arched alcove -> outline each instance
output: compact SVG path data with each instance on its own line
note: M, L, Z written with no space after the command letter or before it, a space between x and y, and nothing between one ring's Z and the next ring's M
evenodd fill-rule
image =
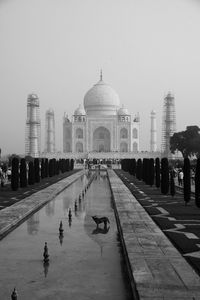
M76 130L76 138L81 139L83 138L83 129L79 128L77 129Z
M120 138L128 138L128 130L126 128L122 128L120 131Z
M111 145L110 137L110 133L108 129L102 126L96 129L93 134L93 151L102 152L110 152L110 143Z
M138 146L137 142L134 142L133 145L133 152L137 152L138 150Z
M81 142L77 142L76 145L76 152L83 152L83 144Z
M136 128L134 128L132 132L133 139L134 138L138 138L138 132Z
M66 145L66 152L71 152L71 146L69 142L67 142Z
M71 139L71 132L70 128L66 128L65 134L66 138L67 139Z
M120 144L120 152L128 152L128 147L127 143L123 142Z

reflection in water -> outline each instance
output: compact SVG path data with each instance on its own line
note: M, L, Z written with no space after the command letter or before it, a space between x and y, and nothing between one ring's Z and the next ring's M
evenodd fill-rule
M107 234L110 228L110 225L109 227L105 226L103 227L105 228L95 227L97 228L93 230L92 233L93 234L100 234L98 233L103 234Z
M72 223L72 219L68 219L69 228L70 226L71 228Z
M110 226L105 226L101 228L100 226L94 229L94 224L92 219L90 215L88 215L88 211L87 214L85 216L84 223L84 227L85 231L89 237L99 245L100 249L101 256L102 258L103 251L103 247L108 244L110 243L110 238L111 238L110 234L107 235L110 229Z
M44 274L46 278L49 270L49 262L44 262L43 264Z
M73 300L79 300L84 286L87 286L87 296L94 300L97 294L102 298L110 299L128 299L123 295L126 293L122 285L122 279L119 263L119 252L116 246L116 227L115 218L110 203L111 195L108 182L102 178L99 178L101 185L97 179L90 185L90 179L85 197L79 201L78 197L85 187L79 179L56 197L56 200L49 203L38 212L27 220L27 224L24 223L15 230L0 243L0 263L1 267L0 278L1 285L0 294L0 299L8 299L11 293L10 283L13 282L13 286L20 286L20 294L23 299L27 299L34 300L39 298L39 294L45 300L50 298L48 291L54 291L52 295L52 300L59 296L59 299L71 299L73 293ZM91 217L94 214L108 217L110 221L110 227L105 228L101 225L97 228ZM50 261L44 263L43 259L41 245L47 240L50 253ZM59 226L61 219L63 224L64 234L59 234ZM69 221L68 214L70 206L72 211L72 217ZM75 213L75 200L77 203L77 210ZM63 205L67 208L64 214ZM93 171L91 176L95 175ZM74 289L74 283L77 285ZM7 258L9 252L9 260ZM40 257L38 260L38 253Z
M38 233L39 229L39 222L40 224L39 217L39 212L36 213L30 217L27 221L27 231L29 235L36 235Z
M75 200L74 208L75 212L77 212L78 206L76 201Z
M65 215L67 211L68 211L71 197L69 196L63 196L63 210Z
M47 204L45 207L46 215L49 216L49 217L54 215L55 211L55 199L53 200L48 203Z
M59 230L59 234L62 235L64 231L63 226L62 220L61 222L60 220Z
M64 234L62 233L60 233L59 236L60 245L62 246L64 237Z

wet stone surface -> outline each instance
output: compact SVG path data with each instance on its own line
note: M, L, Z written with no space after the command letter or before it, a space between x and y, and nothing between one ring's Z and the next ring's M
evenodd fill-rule
M111 195L109 185L104 172L95 178L83 197L79 199L80 194L90 178L85 176L79 179L40 210L33 215L16 229L0 241L0 264L1 268L0 277L1 286L0 293L0 299L9 299L12 291L16 287L19 300L36 299L82 299L132 299L129 287L126 283L127 279L124 273L124 263L119 242L117 238L117 229L114 214L111 203ZM106 228L101 224L98 229L91 217L92 215L107 216L110 222ZM47 242L49 258L49 263L43 264L43 255L45 242ZM59 235L59 228L61 220L63 227L63 234ZM72 215L71 222L69 219L69 210L71 207Z

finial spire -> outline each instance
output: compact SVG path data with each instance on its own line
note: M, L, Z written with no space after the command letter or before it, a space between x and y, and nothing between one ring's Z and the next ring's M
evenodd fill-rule
M100 80L101 82L103 77L102 72L102 68L100 71Z

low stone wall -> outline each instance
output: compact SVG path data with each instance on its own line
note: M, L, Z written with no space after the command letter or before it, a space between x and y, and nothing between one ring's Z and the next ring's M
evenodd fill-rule
M130 281L135 299L145 299L158 300L165 299L172 300L174 299L179 300L200 299L200 278L163 233L123 183L113 170L108 170L108 175L113 196L116 218L118 225L120 236L129 273Z
M55 198L56 196L75 181L86 172L82 170L70 176L65 178L58 182L40 191L35 193L28 197L0 211L0 239L2 238L22 222L23 220L46 204L48 202Z

